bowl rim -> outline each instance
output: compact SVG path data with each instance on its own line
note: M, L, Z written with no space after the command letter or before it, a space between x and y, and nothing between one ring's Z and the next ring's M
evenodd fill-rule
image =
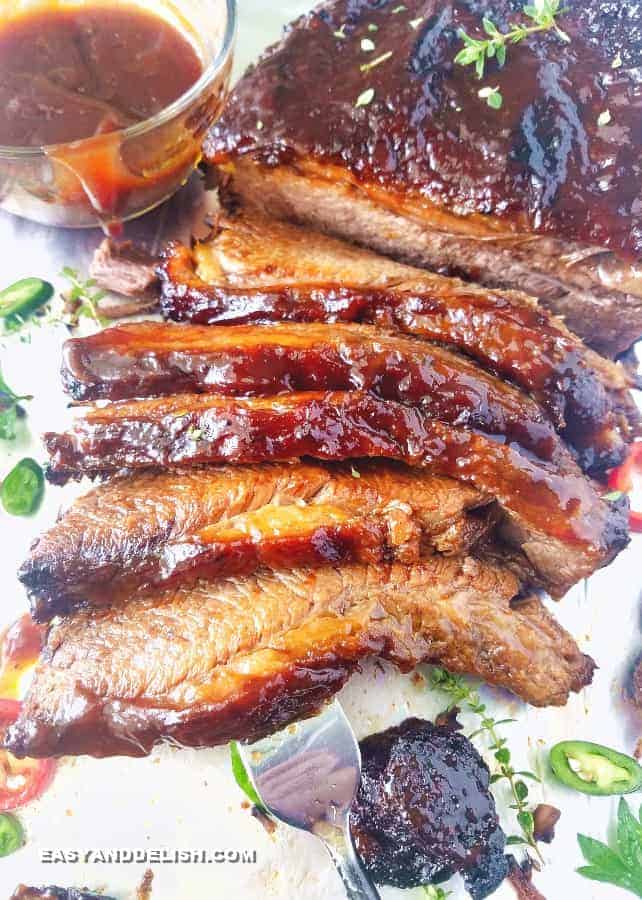
M237 0L225 0L227 15L226 25L221 46L216 56L208 64L197 81L185 92L170 104L152 116L125 128L109 133L120 135L123 140L138 137L166 123L179 114L201 95L221 71L228 61L233 47L237 29ZM93 141L100 140L103 136L94 135L74 141L36 146L22 146L0 145L0 159L16 161L48 157L54 151L66 147L80 147Z

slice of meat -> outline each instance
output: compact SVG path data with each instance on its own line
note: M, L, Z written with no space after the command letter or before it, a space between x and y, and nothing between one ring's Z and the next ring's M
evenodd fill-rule
M642 333L642 243L639 145L642 133L637 74L642 58L642 30L637 4L593 0L572 4L560 14L560 26L572 38L567 45L554 30L532 36L511 49L504 68L488 59L487 82L502 91L502 109L488 111L472 67L453 63L463 46L460 29L481 39L485 14L504 32L515 22L529 22L513 0L473 3L462 0L411 0L395 15L392 1L373 4L370 0L330 0L297 21L236 86L223 118L213 127L204 151L210 163L221 167L239 197L272 214L300 221L428 267L453 270L494 285L507 285L532 292L593 346L614 355L627 349ZM369 25L377 26L375 58L360 49Z
M257 463L309 456L326 461L364 457L392 458L468 484L498 501L507 517L501 533L524 553L550 591L556 596L609 561L628 542L627 501L624 496L613 503L602 500L591 483L573 466L563 471L549 464L525 456L512 447L430 418L423 411L358 393L298 394L266 399L234 400L211 395L180 395L161 399L116 403L84 412L70 432L44 435L51 459L48 476L56 484L75 477L157 466L188 466L205 463Z
M591 680L594 665L535 599L511 608L520 582L506 570L466 558L447 559L436 555L416 566L350 566L258 574L244 579L231 579L117 601L111 609L83 612L54 624L17 723L7 730L4 745L19 757L74 755L144 755L161 739L189 746L210 746L236 739L256 739L311 713L342 686L361 660L372 655L391 660L406 672L421 661L435 661L453 671L472 673L537 705L562 704Z
M254 571L260 564L285 567L354 559L413 562L434 551L447 554L464 553L480 542L495 525L495 509L479 492L460 483L392 463L361 461L357 467L308 464L218 468L146 473L113 480L77 500L55 525L37 540L18 575L30 592L31 614L39 622L86 605L109 605L116 590L171 581L189 584L198 578Z
M143 322L104 330L92 336L69 340L64 347L62 378L67 391L77 400L118 399L191 392L239 396L269 396L293 391L336 390L367 390L380 397L422 407L434 418L504 437L546 460L565 462L566 450L537 404L497 377L491 376L463 357L427 342L385 333L375 327L338 324L280 324L272 326L233 326L216 328Z
M408 888L445 881L457 872L462 874L473 900L482 900L496 890L508 874L508 867L504 854L505 842L490 789L490 771L471 742L455 730L413 718L360 742L362 762L361 783L350 814L350 826L357 850L375 883Z
M621 365L607 361L586 348L564 325L521 293L491 291L401 265L327 237L256 215L245 214L222 220L216 237L189 250L176 244L169 247L160 273L163 280L162 308L166 317L206 324L278 321L353 321L374 323L455 347L491 371L496 371L534 396L544 406L567 440L578 450L585 469L599 470L610 466L639 426L639 414L629 391L636 381Z
M90 268L90 275L100 287L117 294L139 300L147 300L147 304L139 304L140 310L156 304L157 299L158 277L156 270L158 259L131 242L117 243L110 239L105 239L94 253Z

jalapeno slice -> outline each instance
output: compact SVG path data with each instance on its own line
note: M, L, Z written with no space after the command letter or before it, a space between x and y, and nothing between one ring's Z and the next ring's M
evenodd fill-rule
M550 763L553 773L560 782L579 792L596 796L622 795L639 790L642 785L642 767L632 758L602 745L581 741L565 741L554 746L550 753Z
M5 320L8 326L18 324L26 319L48 302L54 294L54 289L51 284L38 278L30 277L17 282L8 287L0 292L0 318Z
M18 463L5 478L0 487L0 500L6 512L15 516L27 516L36 512L42 500L44 492L44 477L42 469L33 459L25 458Z

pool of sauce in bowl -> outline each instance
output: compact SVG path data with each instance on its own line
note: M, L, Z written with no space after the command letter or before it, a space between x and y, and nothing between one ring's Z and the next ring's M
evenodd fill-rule
M154 116L186 92L199 78L203 70L202 60L189 39L165 19L136 6L97 5L72 9L44 6L0 24L0 145L35 147L76 141L116 131Z

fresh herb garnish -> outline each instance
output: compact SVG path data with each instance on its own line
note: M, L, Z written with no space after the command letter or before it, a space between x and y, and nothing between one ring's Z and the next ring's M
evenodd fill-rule
M36 512L42 501L44 490L44 476L41 468L34 459L24 458L9 473L4 480L0 489L0 498L5 511L11 515L18 516L27 516Z
M588 879L621 887L642 898L642 806L637 820L623 797L619 804L615 848L582 834L578 834L578 842L583 855L589 865L578 868L578 873Z
M23 829L19 821L12 815L5 813L0 815L0 857L5 857L17 851L23 846L25 842Z
M373 88L369 88L364 91L357 99L355 103L355 108L358 108L368 106L373 100L375 96L375 92Z
M478 91L478 96L481 98L486 100L488 106L494 109L500 109L503 104L503 98L498 87L494 88L487 86Z
M368 38L363 38L360 45L363 52L373 52L375 49L375 42Z
M423 887L427 900L444 900L451 895L451 892L445 892L442 887L431 885L425 885Z
M17 422L20 410L20 402L27 401L34 399L28 395L19 396L8 386L0 371L0 439L9 440L14 440L16 436L16 432Z
M618 51L611 64L611 69L618 69L622 67L623 63L622 57L620 52Z
M609 502L615 502L619 501L622 497L626 496L624 492L619 490L615 490L602 495L602 500Z
M392 14L398 14L402 12L407 10L407 8L404 4L401 4L392 9Z
M561 0L535 0L532 4L524 5L523 14L532 20L533 25L513 24L507 32L502 33L490 18L484 17L481 23L488 39L475 39L462 29L457 33L465 46L456 56L454 62L462 66L473 65L480 80L484 75L488 60L495 58L501 68L505 65L507 53L507 44L517 44L533 34L554 30L564 42L570 42L570 38L557 24L556 17L562 14ZM501 94L497 93L501 99Z
M611 123L612 119L610 111L607 109L600 113L598 117L597 122L598 127L603 127L608 125Z
M488 713L486 705L481 702L478 691L462 678L454 675L441 668L434 668L431 675L431 686L445 692L450 698L449 710L457 706L464 708L480 717L480 727L469 737L472 739L480 735L486 735L490 741L490 748L493 752L498 771L491 776L491 785L504 781L511 791L513 802L510 807L515 811L517 821L521 830L521 835L512 835L507 838L507 845L523 845L528 847L543 861L534 836L534 822L533 813L528 804L529 789L524 779L539 781L537 775L527 771L515 771L511 764L511 754L505 738L499 736L498 727L516 721L512 719L494 720Z
M419 17L409 21L409 24L412 29L415 30L419 27L424 20L424 16L420 16L422 17Z
M237 741L233 741L229 744L232 771L235 779L238 785L252 803L261 810L266 812L265 808L250 779L240 754Z
M361 72L367 72L383 63L392 57L393 53L392 51L387 51L369 62L361 65L360 68Z
M372 33L378 32L379 28L378 27L375 23L369 23L368 26L368 31Z
M96 282L93 278L83 281L77 270L66 266L60 274L69 282L70 288L65 293L65 298L67 302L67 316L66 323L71 327L77 326L81 318L86 317L101 325L107 324L109 320L99 314L99 302L106 296L106 292L102 290L95 290Z
M346 24L344 22L339 29L333 32L334 37L341 40L345 40L347 36L345 33Z

